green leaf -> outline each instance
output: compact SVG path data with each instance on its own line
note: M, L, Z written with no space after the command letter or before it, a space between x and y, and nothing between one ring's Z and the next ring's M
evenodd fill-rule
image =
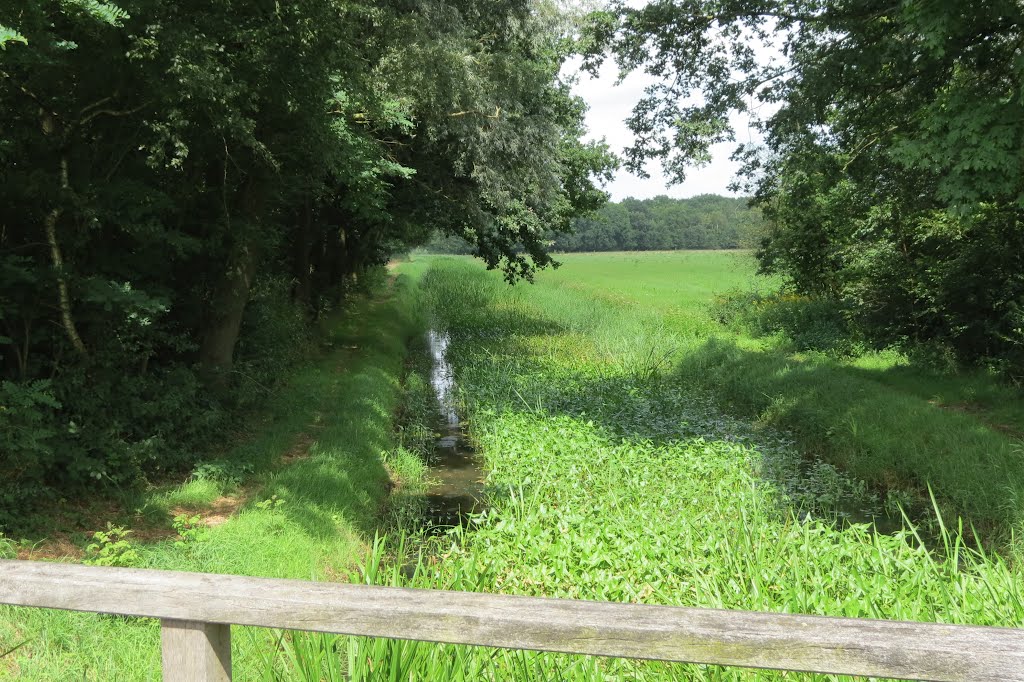
M16 31L0 23L0 49L6 49L6 44L9 42L19 42L23 44L28 44L27 39Z
M109 3L98 0L64 0L65 7L74 7L87 14L98 21L116 27L120 27L125 19L129 19L129 14L121 8Z

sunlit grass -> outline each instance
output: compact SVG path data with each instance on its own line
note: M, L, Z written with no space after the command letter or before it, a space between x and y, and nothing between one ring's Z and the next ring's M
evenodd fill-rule
M835 464L867 482L882 495L912 505L915 517L930 514L929 485L948 514L963 514L995 541L1004 539L1024 517L1024 399L1018 390L982 373L945 374L912 364L901 354L887 350L845 359L790 351L783 339L754 339L715 323L709 311L716 297L734 288L771 290L778 283L756 277L752 255L744 252L678 252L674 253L569 254L560 269L538 275L538 284L506 288L497 277L459 278L460 285L471 290L472 310L451 312L454 328L476 324L484 314L483 302L488 296L499 315L491 328L476 333L494 337L503 323L513 323L512 309L525 323L507 327L520 337L515 342L544 355L570 332L587 338L564 362L598 361L638 377L671 371L694 389L715 397L725 410L792 433L805 455ZM415 263L421 272L432 263L451 271L457 262L472 270L469 259L427 259ZM425 281L438 280L437 269Z
M965 380L924 373L897 354L875 354L846 361L812 354L794 355L779 340L747 338L717 324L707 310L716 294L751 282L754 267L745 254L573 254L559 271L540 274L537 284L511 287L467 259L420 259L401 268L422 286L387 304L359 310L334 332L334 355L298 374L262 429L207 473L150 500L157 513L197 506L244 488L251 497L238 515L185 543L176 538L141 548L142 566L614 601L1021 627L1024 623L1024 588L1018 547L1007 538L1020 507L1006 488L1016 480L1013 435L988 423L1011 424L1020 407L1013 392L979 375ZM363 680L690 680L831 679L819 676L655 663L363 638L335 637L234 627L236 679ZM414 505L424 467L420 454L434 436L414 415L432 409L421 358L402 365L414 310L430 311L435 325L449 332L462 412L488 470L489 509L465 530L433 538L416 531L413 514L384 518L407 502ZM0 610L0 652L26 639L30 643L0 664L25 679L155 679L159 664L158 629L152 621L19 609ZM898 518L902 503L929 526L881 533L856 518L889 512ZM957 511L981 521L982 543L957 520ZM254 464L242 485L233 480L232 460ZM301 432L312 436L307 448L281 463ZM941 525L927 493L930 482L945 516ZM969 395L984 413L950 406ZM400 481L390 498L385 494L389 477Z
M1001 555L980 550L967 530L949 518L927 539L911 528L883 534L864 524L839 523L829 511L830 497L871 498L870 488L837 469L803 470L797 444L786 434L743 423L720 412L678 368L703 347L694 334L665 327L659 312L563 288L507 289L472 265L437 260L422 278L438 324L452 334L450 353L476 444L487 460L492 507L467 532L399 547L379 544L365 568L364 579L373 583L590 599L862 617L1011 626L1024 626L1024 581L1012 566L1018 559L1012 545ZM316 679L462 679L467 670L479 678L507 680L610 679L675 680L825 679L821 676L665 664L378 640L295 636L286 643L284 655L268 663L281 677ZM400 570L411 555L416 570Z
M138 558L130 563L137 567L315 580L345 580L363 561L386 509L392 476L409 488L422 473L422 464L411 463L409 453L401 451L394 429L394 416L400 407L407 340L422 331L413 292L403 279L390 297L358 303L330 323L324 337L328 348L321 359L300 369L274 397L254 430L186 482L171 489L154 491L142 505L140 523L162 525L163 539L147 542L129 534ZM0 607L0 653L25 641L25 645L0 662L0 677L34 680L156 680L160 674L159 626L155 621L36 609ZM277 648L276 634L268 630L235 627L232 632L235 680L257 679L264 671L264 657ZM194 512L200 518L195 535L183 539L170 528L175 510ZM243 505L207 527L208 505L225 494Z

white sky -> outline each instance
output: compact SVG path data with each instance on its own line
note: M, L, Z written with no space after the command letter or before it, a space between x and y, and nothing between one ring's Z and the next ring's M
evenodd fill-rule
M586 119L590 139L604 138L615 153L620 154L633 141L633 136L624 122L643 93L644 87L653 81L653 77L641 72L631 73L621 85L615 86L618 71L612 59L603 64L598 78L591 78L586 74L580 74L572 91L583 98L590 107ZM712 147L712 162L707 166L692 169L687 175L686 181L680 185L668 186L660 165L654 162L647 167L651 178L643 179L620 168L611 183L605 187L614 202L629 197L641 199L662 195L681 198L710 193L728 196L736 196L727 189L740 165L729 159L737 143L723 143ZM748 127L746 117L733 120L737 142L752 142L756 133ZM578 67L578 61L567 65L567 73Z

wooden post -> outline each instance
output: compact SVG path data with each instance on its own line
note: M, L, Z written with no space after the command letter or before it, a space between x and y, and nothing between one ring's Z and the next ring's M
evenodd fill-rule
M163 676L163 682L231 682L231 660L230 625L166 619L161 621L161 637Z

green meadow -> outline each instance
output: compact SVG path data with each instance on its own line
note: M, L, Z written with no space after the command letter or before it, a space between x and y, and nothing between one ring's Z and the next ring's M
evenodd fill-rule
M402 269L418 281L435 329L448 334L462 411L488 471L489 509L465 529L439 538L382 542L368 566L367 579L384 584L588 599L1019 627L1024 619L1018 548L1010 538L1016 525L1012 434L986 424L992 415L981 401L974 411L944 410L941 401L971 395L1013 395L987 376L943 377L913 367L893 353L842 359L793 351L782 338L754 338L715 322L715 298L735 286L772 289L772 282L755 282L750 261L738 253L567 255L559 271L541 274L535 284L510 287L469 259L421 257ZM313 669L326 678L380 679L639 680L837 679L827 676L626 661L376 640L298 637L281 658L282 675ZM930 395L929 387L946 387L945 396Z
M954 517L961 515L993 534L1013 529L1024 511L1024 468L1021 464L1024 405L1019 391L982 372L942 372L915 364L900 352L863 350L845 356L800 350L784 335L753 334L741 325L720 326L716 320L721 299L737 292L774 293L779 282L755 275L755 265L749 253L732 251L617 254L568 254L559 270L540 275L534 300L551 295L548 290L579 292L623 311L599 333L638 340L627 352L649 351L652 360L664 358L674 377L694 391L711 397L726 413L751 419L754 424L783 430L796 441L805 458L828 462L866 482L873 490L913 509L919 520L927 522L932 514L930 488L941 507Z
M767 335L720 321L721 300L736 290L773 293L778 283L756 278L751 257L741 251L563 255L561 268L512 287L471 259L418 256L400 265L393 289L365 301L328 327L322 355L294 376L240 445L180 486L153 491L125 522L171 528L164 539L101 543L83 558L124 565L598 600L1019 627L1024 625L1024 581L1018 569L1024 471L1019 436L1024 408L1017 391L984 374L953 374L927 369L892 351L838 355L802 350L782 335ZM353 680L710 680L839 679L827 676L646 662L237 628L234 644L238 679ZM23 645L0 661L0 674L43 680L70 670L70 679L157 679L159 659L157 626L150 621L6 608L0 617L0 652ZM428 327L447 335L460 412L486 472L487 508L462 528L428 534L417 514L426 485L435 412L423 337ZM238 509L211 525L211 510L222 499L238 499Z
M619 296L624 300L655 307L664 312L701 311L720 293L753 285L769 288L777 286L773 280L756 281L754 277L755 264L749 251L677 251L673 252L629 252L565 254L557 257L563 265L555 270L544 271L538 275L537 283L549 287L565 287L586 292L593 297L602 298Z

